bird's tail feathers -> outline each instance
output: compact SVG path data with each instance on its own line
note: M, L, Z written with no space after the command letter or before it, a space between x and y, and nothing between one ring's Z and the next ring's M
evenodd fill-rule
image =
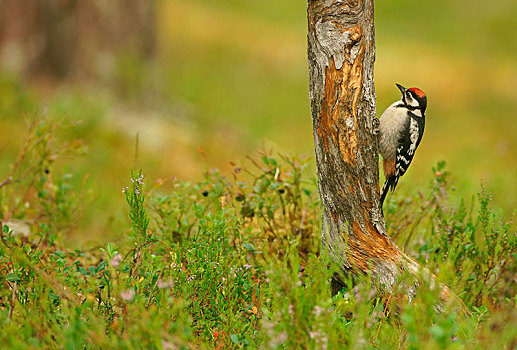
M386 180L382 188L381 192L380 201L380 205L382 211L382 209L383 203L389 190L394 191L398 182L398 178L396 176L392 176L387 179Z

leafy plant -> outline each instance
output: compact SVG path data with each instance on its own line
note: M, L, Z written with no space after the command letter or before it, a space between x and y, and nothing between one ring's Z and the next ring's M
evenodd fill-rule
M444 162L434 168L429 192L414 197L388 201L388 230L409 252L432 270L458 293L473 315L458 315L454 309L437 312L438 291L422 280L416 297L411 301L393 291L376 291L367 276L345 276L345 288L332 297L329 289L336 268L319 251L319 204L314 180L307 180L304 170L308 160L262 152L259 162L251 157L245 165L235 165L230 178L213 169L207 172L203 181L194 183L172 180L168 191L162 180L146 185L142 171L132 173L129 185L123 189L129 212L126 234L117 242L108 242L93 249L70 249L57 228L68 226L72 206L82 191L64 179L53 181L55 192L37 194L46 189L50 180L27 182L34 189L33 200L47 201L36 207L44 215L34 217L33 234L26 237L17 234L9 223L2 226L0 249L0 339L5 347L84 348L375 348L405 348L512 347L517 335L511 324L516 322L516 292L511 280L515 274L515 235L511 224L490 208L490 196L482 185L476 205L454 204ZM26 219L35 212L10 201L1 203L15 217ZM3 186L2 192L15 194L21 181Z

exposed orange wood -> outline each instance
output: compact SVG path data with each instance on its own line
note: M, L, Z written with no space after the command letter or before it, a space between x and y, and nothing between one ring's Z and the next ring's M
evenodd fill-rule
M362 81L362 60L364 53L364 45L363 43L356 59L352 65L346 60L341 69L336 69L334 60L332 57L330 66L326 68L325 93L322 102L320 118L317 131L320 138L323 142L327 151L329 151L329 138L339 149L344 161L349 164L354 164L355 156L358 148L357 125L358 114L357 109L357 103L360 97ZM348 126L349 118L353 121L353 127Z
M352 233L348 238L348 247L347 258L351 265L359 268L362 272L367 272L375 265L375 261L389 261L395 264L399 262L401 252L386 235L379 234L373 225L367 219L363 223L366 229L366 233L357 220L352 223Z
M349 272L349 268L378 278L390 288L396 288L398 277L405 271L415 275L421 272L433 276L413 259L402 252L385 232L383 219L378 208L379 189L378 174L378 141L371 129L375 118L375 88L373 82L373 64L375 56L375 46L373 20L373 0L308 0L309 34L308 38L311 108L316 144L316 163L318 167L318 176L324 213L322 240L332 251L334 259L345 267L345 272ZM394 162L383 162L386 177L395 173ZM441 297L445 300L454 294L444 286ZM415 283L410 290L419 284Z
M338 92L342 78L342 73L340 70L336 69L334 60L332 57L330 65L326 70L325 75L325 91L321 106L320 120L317 128L317 132L320 139L324 143L326 151L331 152L328 143L330 138L334 145L337 145L338 141L338 131L336 123L336 120L334 120L335 114L333 113L334 107L336 103Z

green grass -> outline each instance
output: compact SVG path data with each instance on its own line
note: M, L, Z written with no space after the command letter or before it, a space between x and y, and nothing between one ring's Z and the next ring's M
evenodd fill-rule
M388 231L408 253L434 273L460 297L472 314L460 313L455 305L441 305L439 291L431 287L424 277L419 278L418 294L409 303L401 290L390 291L361 276L347 276L345 288L332 297L330 285L335 268L319 250L320 209L314 179L306 175L307 159L263 153L257 158L235 165L231 177L224 176L216 169L208 170L200 182L154 180L137 171L117 190L125 201L128 220L118 239L93 248L72 247L65 243L66 231L84 200L84 187L73 181L74 173L48 175L43 169L55 154L49 144L59 143L57 125L50 119L34 118L29 125L29 146L12 174L21 180L1 188L2 218L9 215L33 230L30 236L18 235L11 221L2 227L2 241L0 245L0 307L1 341L7 348L155 348L159 349L178 348L409 348L413 349L476 348L512 348L517 340L515 328L517 293L513 280L516 269L517 238L514 225L491 208L490 196L482 185L474 206L466 205L451 193L450 175L443 162L433 169L427 188L414 197L390 196L386 206ZM70 146L61 149L64 155L74 151ZM20 207L18 193L26 193Z
M492 348L516 347L515 225L512 221L517 203L516 168L517 127L513 120L517 97L514 90L516 46L512 44L517 8L513 1L463 3L394 1L376 2L376 83L379 112L398 97L394 82L422 87L430 99L425 137L409 172L385 205L387 228L402 249L432 271L461 298L472 315L464 316L447 306L444 313L436 313L437 293L422 279L419 294L411 303L394 293L373 290L367 278L354 278L338 296L330 296L330 280L334 270L319 250L320 215L313 159L263 152L250 160L244 157L262 146L284 153L313 155L313 147L307 85L305 3L292 1L191 0L162 2L158 17L158 56L154 62L144 63L125 52L114 57L114 71L101 82L67 82L23 81L16 75L0 72L0 151L0 182L11 173L19 181L0 188L0 222L11 218L31 232L29 237L19 236L4 226L0 246L0 341L8 348L325 348ZM129 179L132 169L144 169L145 178L137 196ZM12 168L22 153L18 167Z
M505 0L495 4L479 1L469 2L468 6L462 2L436 1L429 3L406 1L377 1L376 6L376 42L377 48L375 80L378 100L378 114L400 96L394 84L398 83L421 87L429 97L427 129L417 157L406 177L405 186L410 194L425 185L425 173L439 160L446 159L452 172L458 175L458 189L464 197L476 190L480 178L485 179L489 188L494 191L496 203L510 214L516 206L517 190L514 179L517 175L515 152L517 131L513 118L517 97L513 86L517 76L515 65L517 50L512 38L517 8L513 1ZM264 141L273 143L276 150L312 154L312 129L308 99L306 55L306 3L293 1L267 1L195 0L164 2L159 18L160 61L169 73L166 84L170 96L191 106L189 116L202 131L205 148L215 161L225 163L229 147L227 139L212 136L221 133L229 135L239 150L249 153L260 147ZM238 157L238 152L230 152L230 158Z
M163 1L157 14L157 58L151 63L140 62L128 52L116 55L112 74L98 81L57 83L24 82L12 75L1 73L0 111L4 126L0 132L0 144L3 154L0 163L4 169L16 155L16 140L24 131L23 115L48 107L47 116L61 118L73 126L66 133L82 141L89 152L69 165L76 172L90 175L88 185L98 197L92 212L83 218L78 236L94 237L99 232L120 229L124 215L110 209L121 207L115 189L123 186L120 179L134 167L142 167L155 177L199 179L203 168L215 166L228 175L232 169L228 162L254 152L265 144L281 152L296 154L313 154L313 141L308 94L306 55L306 3L290 1L192 1ZM468 197L477 190L480 178L494 195L495 204L511 216L517 205L516 167L517 125L513 120L517 97L513 86L517 76L514 62L517 52L512 40L513 16L517 10L513 1L506 0L493 4L477 1L468 6L441 1L432 4L384 1L376 4L377 53L375 79L378 101L378 114L399 96L394 82L421 87L430 96L425 135L416 157L398 190L409 195L425 186L427 170L443 158L456 178L455 184L459 196ZM140 137L139 156L134 164L137 132ZM313 161L307 171L316 172Z

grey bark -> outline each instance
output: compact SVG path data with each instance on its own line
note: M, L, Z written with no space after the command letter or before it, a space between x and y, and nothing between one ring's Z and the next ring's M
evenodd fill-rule
M373 75L375 55L374 10L373 0L307 0L308 24L308 48L309 86L319 190L323 210L321 242L324 249L328 250L333 261L339 265L345 273L352 271L371 275L372 279L392 291L404 271L427 278L430 288L440 287L442 301L453 300L463 312L469 313L463 303L446 286L437 284L433 275L410 257L403 253L386 233L384 220L379 205L377 118L375 114L376 100ZM412 299L418 283L416 279L398 286Z
M319 190L323 209L322 246L329 251L331 258L346 271L352 269L371 274L373 278L391 289L394 285L403 265L416 269L416 263L404 255L385 232L384 220L379 208L377 120L375 116L376 100L373 74L375 55L375 44L373 15L374 7L373 0L352 1L326 0L307 0L309 86Z

